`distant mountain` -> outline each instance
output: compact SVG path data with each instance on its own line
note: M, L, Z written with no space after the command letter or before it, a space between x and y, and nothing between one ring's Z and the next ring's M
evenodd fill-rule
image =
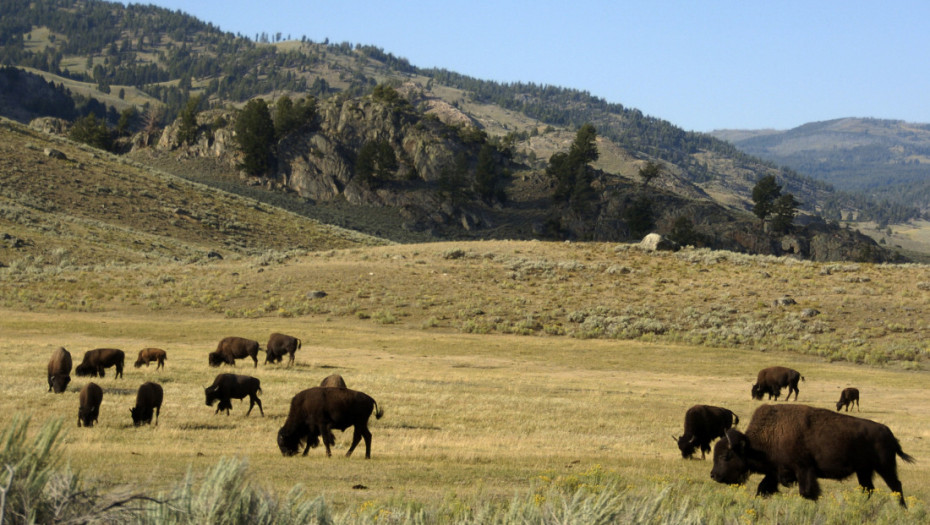
M238 173L239 160L230 138L237 115L247 101L264 98L275 115L284 94L295 100L314 97L319 112L314 122L276 137L277 161L263 180L246 182L291 193L318 206L333 205L349 214L356 210L389 209L402 227L417 238L478 238L510 236L560 239L631 240L639 229L630 226L631 216L643 223L643 211L661 233L670 233L678 217L688 218L706 244L762 253L804 252L812 239L786 243L763 231L750 211L752 187L765 175L774 175L785 192L795 195L804 214L797 231L812 222L823 225L820 232L837 228L817 219L868 218L882 209L867 199L838 193L828 184L746 154L729 143L706 134L687 132L671 123L573 89L526 83L503 84L468 77L443 69L423 69L373 46L301 40L285 41L263 34L254 40L230 33L177 11L148 6L88 0L5 0L0 6L0 63L43 77L48 92L72 94L77 115L87 114L91 99L107 108L102 116L113 129L131 109L142 115L121 130L136 133L116 143L141 161L162 162L185 177L202 170L189 162L210 162L217 175L203 180L241 192L245 186ZM599 155L592 167L588 203L570 208L552 203L552 181L547 160L570 148L574 132L584 123L596 127ZM29 101L0 93L1 113L25 123L33 117L52 115ZM362 158L372 167L374 150L392 157L390 173L360 179ZM197 96L201 102L195 130L179 131L178 117ZM648 161L661 165L661 175L645 189L637 173ZM494 184L479 189L490 168ZM7 86L22 81L11 74ZM370 231L390 238L392 232Z
M918 124L901 121L860 118L846 118L828 121L809 123L787 131L765 130L720 130L710 133L715 137L729 141L745 153L789 167L798 172L828 183L840 190L867 194L878 200L887 200L891 205L915 207L925 212L930 211L930 124Z

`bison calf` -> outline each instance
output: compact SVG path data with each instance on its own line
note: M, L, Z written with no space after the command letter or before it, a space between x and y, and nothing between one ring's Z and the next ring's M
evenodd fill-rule
M846 388L841 393L840 399L836 405L836 410L838 411L845 406L847 413L849 410L849 406L854 403L859 413L859 390L856 388Z
M157 424L163 399L163 388L159 384L152 382L146 382L140 386L137 392L136 406L130 409L134 426L139 426L143 424L151 424L154 410L155 426Z
M74 369L78 376L93 376L105 377L105 369L114 365L116 372L115 376L119 378L123 377L123 370L125 355L123 351L118 349L104 348L100 349L96 349L85 352L82 362Z
M247 415L249 415L254 406L258 405L262 416L264 416L261 400L257 396L261 393L260 380L250 376L225 373L217 375L212 385L205 388L206 405L211 407L214 402L219 401L215 415L221 410L225 410L228 417L231 407L231 399L242 399L247 395L250 400L250 405Z
M216 350L208 355L208 361L210 366L217 367L223 364L235 366L235 360L244 358L251 357L253 361L254 367L257 367L257 354L260 349L259 343L256 341L239 337L226 337L219 342Z
M719 440L714 449L714 465L710 475L715 481L728 484L743 484L751 473L760 473L764 476L757 488L757 495L767 496L778 491L778 485L790 486L797 481L801 496L813 500L817 500L821 493L818 478L842 480L856 473L860 487L870 492L874 490L873 475L877 472L893 492L898 493L899 504L906 506L900 481L897 475L896 456L900 456L905 462L914 462L913 458L902 451L901 445L888 427L879 423L823 409L800 405L763 405L756 410L744 434L734 429L727 430L726 440Z
M785 401L790 400L791 393L794 392L796 402L799 393L798 382L805 380L798 371L785 367L778 366L762 369L757 376L757 382L752 386L751 393L753 399L761 400L766 393L770 399L774 398L777 401L781 393L781 389L787 386L789 391Z
M48 391L54 391L54 393L63 393L66 389L70 381L70 374L72 367L72 359L70 354L64 347L59 347L53 353L47 365Z
M364 438L366 450L365 458L370 459L371 443L371 434L368 428L368 422L373 410L377 419L383 417L383 411L371 397L364 393L352 390L340 388L314 387L300 392L292 399L288 416L278 433L277 442L283 455L290 456L297 454L301 444L306 443L303 455L307 455L310 448L318 446L321 435L326 449L327 456L331 456L331 448L334 444L333 428L343 431L352 426L354 430L352 443L345 456L350 456L360 441Z
M272 333L270 336L266 346L266 359L265 364L278 362L282 362L284 354L289 356L288 367L294 363L296 350L300 349L302 344L300 339L287 335L279 333Z
M672 436L677 443L683 458L689 459L699 447L702 454L702 461L705 457L705 454L711 451L710 443L715 439L724 436L727 429L738 424L739 420L738 416L728 409L709 405L695 405L687 410L684 421L684 434L679 437Z
M99 409L102 401L103 393L101 387L91 381L81 389L79 397L78 426L91 427L97 422L99 414Z
M156 370L164 368L166 357L166 351L158 348L145 348L139 351L138 358L134 364L135 368L140 368L143 364L148 368L149 363L154 361L157 362Z

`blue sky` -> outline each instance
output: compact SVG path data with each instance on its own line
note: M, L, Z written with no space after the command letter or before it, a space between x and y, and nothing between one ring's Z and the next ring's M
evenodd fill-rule
M377 46L420 67L440 67L482 79L504 82L531 82L585 90L598 97L668 121L687 130L790 128L809 122L846 117L870 117L930 124L930 3L925 0L904 1L682 1L493 1L279 0L155 0L149 3L189 13L226 31L252 37L261 32L321 41L361 43Z

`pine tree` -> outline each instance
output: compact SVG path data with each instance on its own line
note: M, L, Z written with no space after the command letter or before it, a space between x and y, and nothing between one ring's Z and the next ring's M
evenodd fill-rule
M240 168L250 175L262 176L269 173L274 163L275 157L273 149L274 145L275 131L268 107L263 99L253 99L246 104L235 123L236 139L243 154L243 159Z

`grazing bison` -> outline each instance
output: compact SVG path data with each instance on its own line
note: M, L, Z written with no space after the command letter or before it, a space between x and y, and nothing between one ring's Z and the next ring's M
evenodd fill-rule
M118 349L102 348L85 352L82 362L74 369L78 376L93 376L105 377L105 368L115 366L116 373L116 377L122 377L125 356L123 351Z
M212 352L208 355L208 361L210 366L217 367L225 363L229 365L235 366L235 359L251 357L256 368L257 366L257 354L260 349L259 343L256 341L239 337L226 337L219 342L216 351Z
M231 407L231 399L242 399L247 395L250 400L250 406L247 415L249 415L254 406L258 405L262 416L264 415L261 401L257 394L261 392L260 379L250 376L226 373L217 375L212 385L205 388L206 406L212 406L214 402L219 401L215 414L225 409L228 417Z
M344 380L341 375L337 374L333 374L323 379L320 385L321 387L348 388Z
M72 367L72 360L71 355L64 347L59 347L53 353L48 363L47 368L49 391L54 391L54 393L63 393L66 389L70 381L70 374Z
M101 387L91 381L84 386L80 392L79 399L78 426L91 427L97 422L99 414L99 409L102 401L103 393Z
M689 459L699 447L704 460L706 453L711 451L710 443L716 438L724 436L727 429L738 424L739 420L738 416L728 409L709 405L695 405L686 411L684 423L684 434L679 437L672 436L677 443L683 458Z
M136 368L140 368L143 364L148 368L149 363L154 361L157 362L156 370L164 368L165 361L167 356L165 350L157 348L145 348L139 351L138 357L134 365Z
M154 410L155 426L157 424L163 399L163 388L159 384L152 382L146 382L139 387L136 400L136 406L130 409L134 426L139 426L143 424L151 424Z
M762 400L763 395L768 394L770 400L773 398L777 401L783 387L788 387L788 394L786 397L786 401L790 400L791 393L794 392L796 402L799 393L798 382L805 380L798 371L785 367L778 366L763 369L759 371L756 384L754 384L751 390L752 399Z
M277 437L278 445L283 455L291 456L297 453L302 442L307 442L302 455L307 455L310 448L318 446L321 435L326 449L327 456L331 456L331 447L335 441L332 430L337 429L343 431L353 425L354 431L352 443L346 454L349 457L363 437L366 449L365 459L370 459L371 441L371 434L368 428L368 421L374 409L377 420L383 416L383 411L371 397L364 393L348 389L336 388L314 387L300 392L292 399L288 416Z
M858 412L859 410L859 390L856 388L845 388L841 393L840 399L836 405L836 410L838 411L845 406L848 413L849 407L853 402L856 406Z
M718 441L714 449L714 465L710 475L715 481L728 484L743 484L751 472L765 475L757 487L757 495L767 496L778 491L779 483L787 487L798 482L801 496L815 501L820 495L819 478L842 480L855 473L861 487L869 491L874 490L873 475L877 472L892 491L898 493L899 503L906 506L897 472L895 455L907 462L914 462L913 458L905 453L889 428L883 424L823 409L800 405L763 405L756 410L744 434L733 429L727 431L725 440Z
M266 359L265 364L278 362L282 361L285 354L289 355L288 367L294 363L296 350L301 348L302 344L300 339L287 335L279 333L272 333L270 336L266 346Z

